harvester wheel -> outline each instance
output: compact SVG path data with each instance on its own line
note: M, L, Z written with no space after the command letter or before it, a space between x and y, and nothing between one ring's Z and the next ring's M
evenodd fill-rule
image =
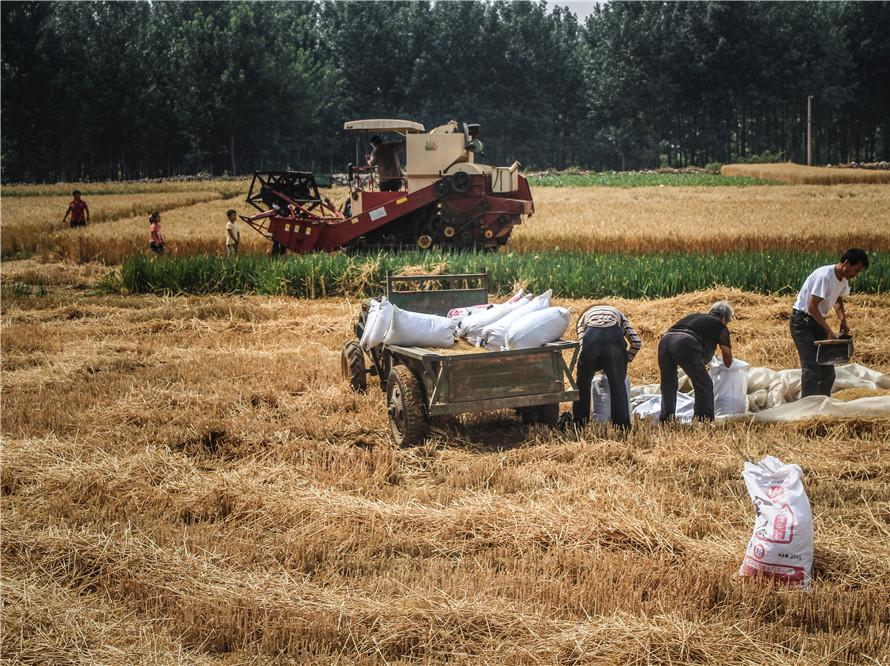
M348 382L353 390L359 392L364 392L367 387L367 373L365 363L364 353L356 340L351 340L346 342L341 351L341 375L344 380Z
M448 239L453 238L456 232L455 228L452 226L446 226L443 230L443 236Z
M427 250L431 247L433 242L432 237L428 234L424 233L418 237L417 241L417 245L423 250Z
M452 189L457 193L464 193L469 189L471 182L470 175L464 171L458 171L452 175L450 184Z
M390 426L391 439L398 446L408 446L421 442L426 436L428 424L424 411L423 395L420 383L415 374L407 367L403 365L396 365L390 372L387 385L387 408Z

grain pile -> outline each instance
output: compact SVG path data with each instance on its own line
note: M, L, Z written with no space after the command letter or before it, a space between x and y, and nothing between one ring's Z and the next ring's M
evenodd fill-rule
M398 450L389 445L381 393L353 394L337 379L339 350L359 304L346 299L310 301L268 297L98 297L56 287L43 296L3 296L2 522L4 658L31 662L232 663L287 657L306 663L666 663L811 664L883 663L890 659L887 581L890 576L890 421L813 422L765 427L639 428L625 440L590 429L577 438L525 427L509 412L439 421L425 446ZM802 465L816 516L815 582L808 593L778 589L735 577L754 516L740 474L742 462L769 453ZM646 346L630 369L635 384L655 378L653 337L678 316L728 295L737 307L737 353L752 363L783 367L794 363L787 327L788 298L705 292L663 301L617 301L641 332ZM890 311L890 297L856 297L849 307L862 362L888 372L890 362L880 338Z

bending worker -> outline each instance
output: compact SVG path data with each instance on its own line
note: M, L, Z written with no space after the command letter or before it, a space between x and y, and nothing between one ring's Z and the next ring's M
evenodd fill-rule
M850 335L845 313L843 298L850 293L848 280L854 278L870 264L867 255L863 249L854 248L846 250L838 263L819 267L808 276L800 290L793 307L790 323L791 334L799 355L801 367L801 397L812 395L830 395L835 378L834 365L818 365L816 361L817 349L816 340L838 338L825 319L832 307L839 320L839 335Z
M733 309L727 301L719 301L712 306L707 314L700 313L688 315L680 320L661 337L658 348L658 361L660 374L661 402L660 422L674 419L678 386L677 367L681 367L690 379L694 390L694 418L700 420L714 420L714 396L713 383L706 368L719 344L724 365L729 368L733 361L729 331L726 326L733 319Z
M626 317L615 307L604 305L595 305L583 312L579 318L576 327L581 346L577 375L579 398L573 405L573 419L576 424L583 425L589 420L591 411L591 385L595 372L603 370L609 382L611 408L611 422L616 426L628 429L631 425L626 384L627 367L641 347L641 340Z

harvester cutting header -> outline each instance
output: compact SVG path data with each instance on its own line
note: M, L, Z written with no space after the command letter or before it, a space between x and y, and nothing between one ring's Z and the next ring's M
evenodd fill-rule
M255 172L246 201L262 212L242 219L278 246L299 253L358 247L397 249L478 249L495 250L507 243L513 227L535 211L527 180L518 172L519 162L507 167L495 167L475 162L482 149L478 125L450 122L426 132L422 124L405 120L375 119L346 122L343 129L357 133L355 162L348 167L349 197L339 210L330 200L321 197L313 173L288 171ZM371 136L372 153L366 163L359 164L359 139ZM402 171L399 154L405 152L406 170ZM381 135L398 135L398 140L384 141Z

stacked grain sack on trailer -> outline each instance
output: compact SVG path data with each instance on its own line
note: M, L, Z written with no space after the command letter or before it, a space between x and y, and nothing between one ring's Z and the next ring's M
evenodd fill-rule
M413 312L394 305L385 298L370 301L368 314L360 346L367 351L381 344L415 347L450 348L460 339L490 351L504 351L537 347L560 339L569 324L570 311L566 308L551 306L552 289L532 298L521 289L512 297L501 304L481 304L451 309L446 316Z

